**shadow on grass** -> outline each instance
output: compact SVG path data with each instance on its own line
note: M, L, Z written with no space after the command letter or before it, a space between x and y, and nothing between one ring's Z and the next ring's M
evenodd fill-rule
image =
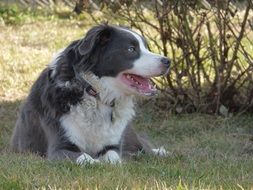
M12 131L14 127L17 116L18 107L22 101L21 100L17 100L15 101L0 101L0 151L2 151L8 149Z

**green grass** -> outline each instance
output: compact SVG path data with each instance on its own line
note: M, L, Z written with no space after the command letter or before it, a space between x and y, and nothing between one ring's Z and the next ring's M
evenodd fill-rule
M51 162L33 155L22 155L10 153L7 148L8 142L15 117L15 112L12 110L18 105L18 101L13 103L5 103L2 107L6 109L3 118L6 120L1 120L1 143L2 152L0 158L0 187L4 187L4 189L21 189L25 188L29 189L42 188L84 189L88 188L93 189L97 187L101 189L129 188L138 189L150 188L157 189L217 189L221 187L224 189L238 189L240 186L246 189L253 188L253 143L248 134L252 133L252 125L253 119L249 116L241 116L230 118L223 118L199 114L176 116L161 116L154 114L149 106L145 107L147 111L143 114L143 110L139 109L140 118L135 120L135 126L139 129L147 131L155 142L160 142L157 144L164 144L166 148L172 152L173 156L166 158L157 158L140 155L131 161L120 166L114 166L103 164L80 167L73 163L67 161L57 162Z
M11 153L8 148L12 130L14 126L18 107L27 94L32 84L41 71L50 61L54 53L59 49L64 47L73 40L82 36L93 23L89 20L83 21L71 19L70 20L57 18L49 19L32 19L19 22L15 22L1 26L0 39L0 145L0 189L117 189L224 189L253 189L253 116L241 115L226 118L200 114L184 115L171 115L154 109L152 102L138 107L138 116L133 123L138 130L145 131L150 135L151 139L159 145L163 145L174 154L167 158L158 158L139 155L129 162L114 166L103 164L80 167L68 161L51 162L34 155L24 155Z

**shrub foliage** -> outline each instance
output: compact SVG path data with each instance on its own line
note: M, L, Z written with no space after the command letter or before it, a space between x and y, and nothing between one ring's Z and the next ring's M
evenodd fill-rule
M252 1L248 0L236 5L228 1L193 1L177 0L179 1L162 1L156 0L151 2L147 1L141 1L137 3L133 1L117 1L107 4L109 9L108 16L123 21L139 31L143 35L147 38L150 43L150 48L171 58L173 63L169 75L162 79L158 79L159 86L164 92L158 99L157 103L161 109L169 109L175 112L189 112L198 111L208 113L218 113L226 115L231 112L246 111L253 112L253 80L252 76L253 66L253 42L252 19ZM237 9L237 5L242 7Z
M246 111L253 112L253 80L252 76L253 68L253 4L251 0L238 1L202 0L156 0L148 1L144 0L140 1L130 0L77 0L73 1L63 0L35 0L25 0L26 4L40 2L54 3L62 2L69 6L72 6L72 10L78 14L82 12L88 13L93 20L97 23L105 22L122 24L130 26L138 31L148 39L149 45L151 50L164 54L172 59L172 63L170 72L167 76L157 79L158 87L163 91L155 103L162 109L176 112L193 112L197 111L206 113L227 114L231 112Z

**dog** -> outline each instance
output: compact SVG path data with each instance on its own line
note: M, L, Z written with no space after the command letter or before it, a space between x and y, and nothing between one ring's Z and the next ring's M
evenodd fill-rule
M57 160L70 159L79 164L95 163L104 161L111 163L121 163L125 158L126 160L140 151L150 154L154 154L163 156L168 154L163 147L156 149L153 146L147 139L137 134L129 124L135 115L135 97L141 96L148 97L153 96L157 92L154 84L150 78L166 74L170 66L170 60L162 55L156 54L149 51L145 39L141 36L128 28L105 24L101 24L90 29L84 38L73 42L58 54L42 73L32 87L30 93L27 98L21 106L17 121L13 133L11 143L11 149L16 152L32 152L51 160Z

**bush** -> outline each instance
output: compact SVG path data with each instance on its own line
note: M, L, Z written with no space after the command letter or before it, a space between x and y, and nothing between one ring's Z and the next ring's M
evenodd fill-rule
M116 23L127 25L137 30L148 39L151 50L165 55L172 59L172 65L169 75L163 78L156 79L159 87L163 92L157 99L156 103L160 109L169 110L173 112L197 112L213 113L226 115L231 112L235 112L244 111L253 112L253 80L252 76L253 68L253 17L252 10L253 4L251 0L238 1L233 5L231 0L222 1L200 0L195 1L178 0L164 1L156 0L152 1L114 0L106 0L102 1L98 0L77 0L73 1L63 0L46 0L45 2L53 2L55 7L55 2L62 2L68 5L80 15L82 9L90 15L93 20L97 23L105 22ZM9 15L16 14L14 9ZM30 0L26 2L35 2Z
M242 10L238 10L230 1L215 1L216 3L210 4L206 1L187 1L183 0L175 1L140 1L138 4L133 1L121 1L107 4L107 7L102 9L108 20L112 17L122 23L125 23L136 29L150 41L150 48L171 58L173 62L171 69L170 74L162 79L157 80L161 89L164 93L159 97L156 103L161 108L167 110L169 109L175 112L189 112L198 111L208 113L218 113L226 115L231 112L246 111L253 112L253 80L252 76L253 66L253 33L250 27L250 16L252 9L252 2L249 0L244 2L244 6Z

